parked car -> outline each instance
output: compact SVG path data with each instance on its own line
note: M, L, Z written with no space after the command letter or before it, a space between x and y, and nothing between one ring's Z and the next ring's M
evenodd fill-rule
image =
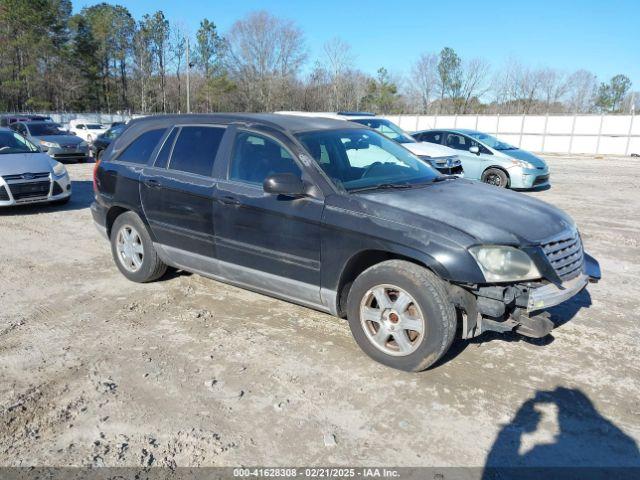
M48 202L61 204L69 201L71 194L71 183L65 166L40 151L38 147L21 135L16 132L6 128L0 128L0 207L5 207L23 204Z
M378 117L374 113L362 112L292 112L282 111L276 113L291 115L340 119L361 124L374 129L391 139L399 143L440 172L449 175L464 176L463 165L458 157L457 152L449 148L428 143L423 143L416 140L391 121Z
M108 129L104 134L99 135L93 142L90 147L93 156L98 160L100 160L104 151L108 146L117 136L121 134L126 127L124 123L119 124Z
M69 122L69 128L70 132L88 142L89 144L93 142L96 137L106 132L108 128L101 124L80 119L76 119Z
M16 122L9 127L24 136L39 147L50 156L56 160L61 161L82 162L86 160L89 154L89 147L87 142L63 129L61 125L53 122L37 122Z
M541 312L570 298L601 276L597 262L585 253L575 222L564 212L535 198L464 179L441 175L397 143L371 129L341 120L270 114L164 115L135 120L107 149L94 174L96 199L91 208L95 224L110 242L115 264L126 278L140 283L160 279L169 265L347 318L356 342L375 360L399 369L415 371L427 368L448 351L458 328L465 339L487 331L514 331L537 338L550 332L554 324ZM371 154L369 165L352 166L349 159L355 150ZM379 164L379 149L387 154L388 161Z
M40 115L26 114L16 114L14 115L5 115L0 117L0 127L6 127L12 124L17 122L38 121L52 121L51 117L47 116Z
M465 171L466 178L480 180L486 183L500 187L516 189L525 189L549 187L550 171L545 161L531 153L508 144L488 134L474 130L464 129L436 129L419 131L412 134L415 139L424 142L447 146L458 151Z

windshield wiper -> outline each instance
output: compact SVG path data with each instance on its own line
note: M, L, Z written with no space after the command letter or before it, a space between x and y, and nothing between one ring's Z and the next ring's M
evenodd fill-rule
M374 190L395 189L401 189L412 188L412 185L407 183L398 184L388 183L379 184L363 187L351 189L348 190L349 193L353 193L358 192Z

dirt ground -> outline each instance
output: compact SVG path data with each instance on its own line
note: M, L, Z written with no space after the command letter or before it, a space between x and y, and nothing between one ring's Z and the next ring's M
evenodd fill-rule
M566 465L640 465L640 325L640 159L550 158L553 188L529 194L563 208L577 220L588 251L600 261L604 279L552 313L557 327L546 341L530 341L513 334L489 334L469 342L458 341L440 364L421 374L400 373L372 362L359 350L343 320L194 275L176 273L156 283L141 285L128 282L115 268L108 245L94 229L90 214L92 165L71 165L74 197L66 207L32 207L0 212L0 466L81 466L390 465L401 466Z

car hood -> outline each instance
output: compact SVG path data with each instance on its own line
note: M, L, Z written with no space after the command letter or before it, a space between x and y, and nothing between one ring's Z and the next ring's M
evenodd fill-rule
M20 174L23 173L33 173L50 172L52 168L50 158L47 154L41 153L18 153L16 154L0 154L0 176Z
M433 228L434 221L445 224L475 238L476 243L523 245L536 245L575 226L573 220L561 210L544 202L523 194L468 180L454 179L430 184L422 188L372 191L359 193L364 202L363 206L368 214L403 224L410 228L415 227L427 230Z
M427 142L420 142L416 143L406 143L402 145L416 155L426 156L433 157L440 157L457 155L456 151L448 147Z
M34 136L33 138L39 141L41 140L49 142L56 143L62 145L77 145L83 141L81 138L74 135L47 135L43 136Z
M508 156L516 159L525 161L530 163L536 167L545 167L547 166L546 162L542 159L531 153L525 150L518 149L506 150L499 151Z

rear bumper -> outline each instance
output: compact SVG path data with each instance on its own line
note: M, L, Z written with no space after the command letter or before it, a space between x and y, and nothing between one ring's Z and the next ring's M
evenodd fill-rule
M109 239L107 230L106 225L106 209L98 203L94 201L90 207L94 225L103 238Z

